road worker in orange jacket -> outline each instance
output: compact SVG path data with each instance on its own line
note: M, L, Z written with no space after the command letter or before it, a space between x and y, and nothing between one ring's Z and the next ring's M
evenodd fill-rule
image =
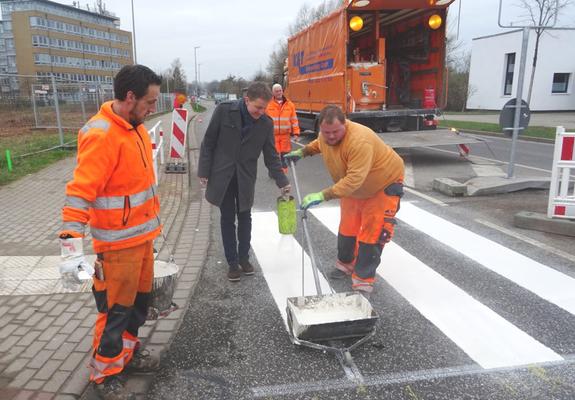
M272 92L273 96L266 109L266 113L274 121L274 134L276 150L281 157L284 173L287 173L287 163L284 159L285 154L291 151L291 137L294 137L297 142L299 139L300 129L295 109L295 105L283 95L283 87L279 84L272 85Z
M303 148L287 154L285 158L293 160L321 153L325 164L335 184L321 192L309 194L303 198L301 206L304 209L330 199L340 199L341 215L338 236L338 253L335 269L329 276L336 278L351 276L353 290L361 291L368 296L372 292L376 272L384 245L393 237L396 221L394 217L399 208L400 198L403 193L404 164L400 156L380 139L371 129L362 125L345 119L344 113L337 106L326 106L319 115L320 134L317 139Z
M149 134L143 124L145 117L155 111L160 88L161 79L149 68L138 64L122 67L114 79L115 99L103 104L99 111L79 130L77 163L73 178L66 186L66 201L63 210L63 228L60 233L63 261L60 267L65 286L80 284L78 268L86 270L86 264L82 249L82 239L89 224L94 250L97 254L96 272L93 278L93 291L98 312L94 334L90 380L95 382L96 389L104 399L135 399L135 394L128 391L118 376L127 366L137 370L155 369L159 364L159 360L152 358L147 351L139 348L138 329L145 323L153 277L153 240L160 233L159 204L153 169L152 148Z

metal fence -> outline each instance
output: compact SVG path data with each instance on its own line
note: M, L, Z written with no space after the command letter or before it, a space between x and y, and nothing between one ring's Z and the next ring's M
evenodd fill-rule
M58 130L62 136L62 131L76 131L93 115L97 112L103 102L113 99L114 95L112 84L107 82L94 82L63 80L53 76L37 77L0 74L0 130L0 135L17 135L27 130ZM173 102L173 96L163 92L158 99L157 112L171 111Z

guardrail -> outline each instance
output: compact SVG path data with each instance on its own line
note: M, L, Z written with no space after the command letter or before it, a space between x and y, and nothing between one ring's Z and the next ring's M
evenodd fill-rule
M164 151L163 147L164 143L163 130L162 126L162 122L160 119L149 131L150 137L152 145L153 165L154 172L157 186L159 182L158 167L158 160L161 166L164 164Z
M547 213L548 218L552 218L575 219L575 186L571 194L569 193L570 179L572 171L575 172L575 132L566 132L564 128L560 126L556 130L556 137L554 149L554 154Z

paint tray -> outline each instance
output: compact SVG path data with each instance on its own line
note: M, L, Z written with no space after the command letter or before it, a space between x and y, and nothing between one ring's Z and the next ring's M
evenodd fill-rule
M374 331L378 316L367 299L359 293L353 292L346 292L323 295L292 297L287 299L287 317L290 333L294 339L315 342L344 339L369 335Z

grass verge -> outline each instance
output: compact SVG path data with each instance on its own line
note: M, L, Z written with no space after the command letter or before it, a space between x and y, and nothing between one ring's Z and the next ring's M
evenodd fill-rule
M0 186L5 185L22 177L36 172L57 161L75 154L70 149L56 149L32 155L20 157L24 155L51 148L60 144L58 132L36 132L29 134L16 136L0 137ZM66 133L64 136L64 142L72 142L77 138L77 133ZM12 162L12 171L8 171L8 163L6 157L6 150L10 150Z
M489 132L501 133L501 129L498 124L492 123L475 122L467 121L443 120L443 119L438 122L441 127L456 128L462 130L466 129L471 130ZM522 135L524 136L551 139L555 139L556 129L552 127L548 127L530 126Z

